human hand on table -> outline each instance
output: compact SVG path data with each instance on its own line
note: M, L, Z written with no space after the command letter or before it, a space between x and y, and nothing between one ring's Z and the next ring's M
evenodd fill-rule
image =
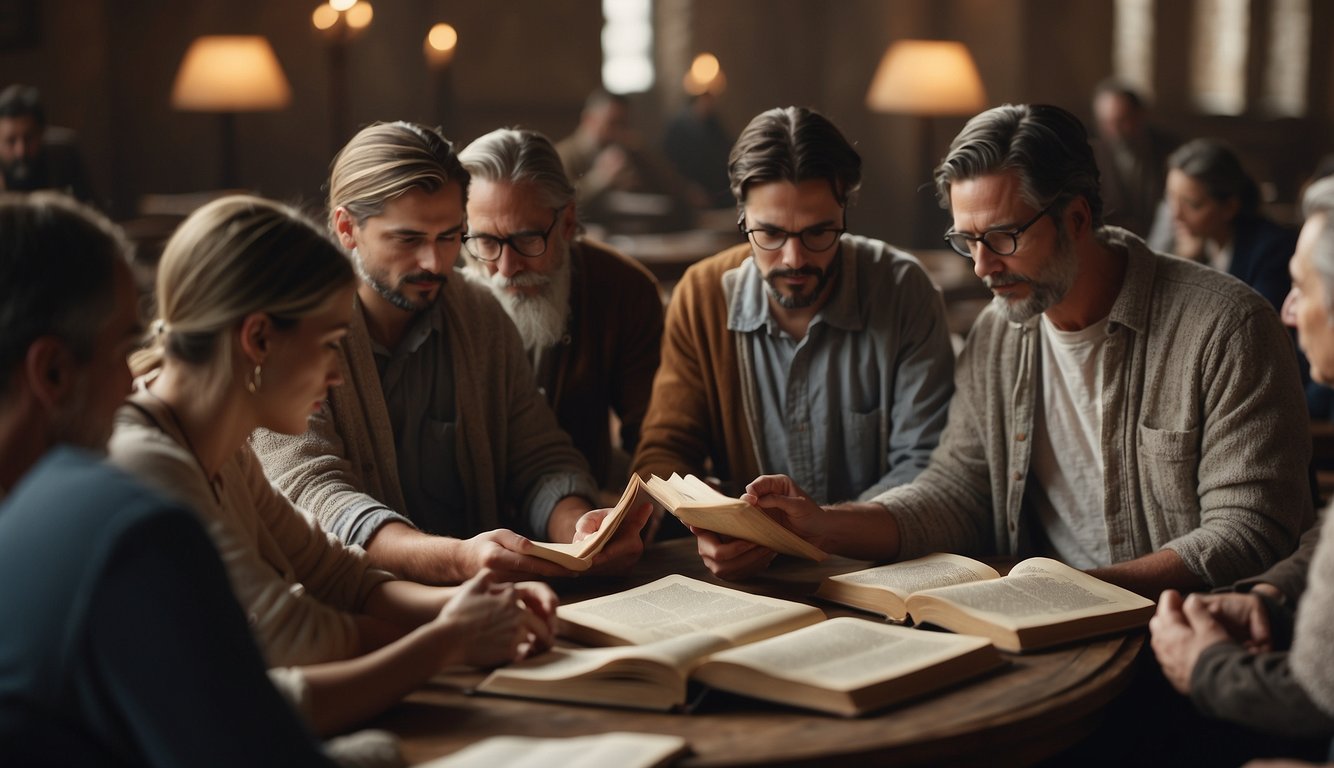
M1191 675L1202 650L1219 643L1231 641L1227 628L1211 613L1201 595L1191 594L1184 600L1175 590L1165 590L1160 597L1157 611L1150 621L1151 645L1167 680L1178 692L1189 695Z
M484 570L463 584L441 610L434 622L445 628L450 645L462 651L461 661L473 666L492 667L511 662L550 648L555 638L558 599L549 586L536 582L515 583L498 581L492 572Z

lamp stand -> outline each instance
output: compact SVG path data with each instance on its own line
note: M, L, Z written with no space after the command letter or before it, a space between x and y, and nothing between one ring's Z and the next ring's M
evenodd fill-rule
M222 189L233 189L238 187L238 161L236 133L236 114L232 112L220 112L219 117L221 151L220 152L221 162L219 178Z

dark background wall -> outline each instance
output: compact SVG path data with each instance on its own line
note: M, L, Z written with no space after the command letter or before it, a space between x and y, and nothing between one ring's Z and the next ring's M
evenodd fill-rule
M44 90L51 122L77 129L104 207L116 217L131 217L142 194L201 191L218 186L219 127L215 115L175 112L167 103L172 81L188 43L203 33L260 33L269 37L294 91L291 106L283 111L238 117L240 184L274 197L317 205L332 152L358 126L380 118L436 122L462 142L500 125L525 125L559 138L574 127L584 95L600 82L601 0L377 0L373 24L345 48L346 82L332 78L330 42L309 23L315 0L43 0L33 3L38 21L25 43L0 49L0 83L29 82ZM919 119L869 113L862 100L884 47L899 37L946 37L968 43L981 70L991 103L1046 100L1087 115L1089 90L1112 68L1113 0L656 0L658 29L672 29L672 44L659 46L659 88L635 98L636 124L651 138L680 101L677 85L693 52L711 50L720 58L729 83L720 108L732 133L763 108L789 104L813 105L833 118L862 151L866 169L862 195L851 222L861 232L916 247L936 247L946 221L923 184L964 118ZM1334 54L1326 44L1312 45L1309 118L1205 117L1190 110L1188 56L1191 3L1159 1L1155 114L1166 127L1183 137L1208 134L1230 138L1285 202L1292 202L1302 175L1332 146ZM438 20L454 24L461 38L454 64L443 74L428 69L421 48L427 28ZM1314 2L1313 28L1334 30L1334 4ZM331 93L341 95L347 111L341 118L331 110ZM1262 19L1270 0L1253 0Z

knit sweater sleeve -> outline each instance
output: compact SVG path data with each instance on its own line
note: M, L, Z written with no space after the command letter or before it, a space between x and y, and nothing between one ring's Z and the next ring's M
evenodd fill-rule
M359 646L356 628L351 616L307 593L296 573L282 574L281 552L262 553L263 541L273 541L264 526L250 488L236 470L235 458L224 467L220 501L190 454L165 435L152 427L121 423L108 447L113 462L148 484L185 504L198 514L220 554L235 596L247 615L259 647L270 665L306 664L351 657Z
M1235 643L1223 642L1205 649L1200 655L1192 672L1190 694L1195 706L1207 716L1226 720L1271 733L1292 737L1320 736L1334 732L1334 718L1322 711L1314 704L1294 673L1288 652L1250 653Z
M1292 666L1299 682L1316 705L1327 715L1334 716L1334 649L1334 526L1323 524L1308 578L1308 587L1299 604L1292 653Z
M1314 515L1305 471L1310 459L1309 441L1290 439L1294 431L1306 435L1308 419L1294 360L1273 350L1290 350L1290 340L1273 311L1258 300L1251 302L1229 333L1227 327L1208 331L1211 335L1201 363L1203 421L1196 430L1161 435L1186 438L1156 446L1154 456L1144 455L1142 471L1174 477L1167 472L1171 462L1187 461L1197 451L1198 461L1194 487L1181 489L1198 498L1199 526L1163 545L1178 554L1189 569L1210 585L1228 584L1265 569L1290 554ZM1141 425L1141 439L1147 438L1148 425Z
M245 446L236 459L240 473L246 479L257 516L290 562L297 579L320 601L345 611L360 612L371 592L382 583L393 579L392 574L371 567L364 551L360 547L346 546L334 536L322 530L314 519L294 506L269 483L252 452Z

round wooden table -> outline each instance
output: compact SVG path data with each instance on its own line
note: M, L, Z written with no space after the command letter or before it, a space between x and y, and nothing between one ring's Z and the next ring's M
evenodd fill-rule
M400 734L410 764L447 754L490 735L557 737L593 734L616 730L676 734L685 737L694 753L680 762L682 766L947 764L956 765L1026 765L1050 756L1082 739L1095 727L1100 711L1128 684L1145 638L1139 631L1029 654L1004 654L1011 663L993 674L906 704L853 719L818 714L715 691L704 692L690 713L663 713L471 695L467 693L484 675L470 672L443 674L371 724ZM648 550L630 578L615 582L575 580L557 586L566 602L618 591L676 572L719 584L700 563L691 539L657 544ZM780 559L764 577L728 585L748 591L816 604L829 615L862 615L810 597L824 576L866 567L863 562L834 558L819 565Z

